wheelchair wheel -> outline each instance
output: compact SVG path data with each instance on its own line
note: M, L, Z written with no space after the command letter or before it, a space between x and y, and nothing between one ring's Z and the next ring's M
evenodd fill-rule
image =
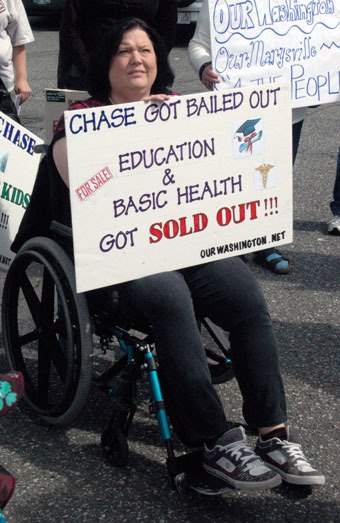
M25 243L14 259L7 274L4 286L2 304L2 317L4 344L7 358L11 368L23 372L25 379L25 394L24 399L28 406L45 421L54 425L63 425L72 421L80 412L87 398L92 378L92 333L85 295L76 293L73 263L63 249L51 239L37 237Z

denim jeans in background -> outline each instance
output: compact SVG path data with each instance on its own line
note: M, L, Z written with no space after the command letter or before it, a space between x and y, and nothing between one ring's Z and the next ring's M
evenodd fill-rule
M0 111L7 115L10 118L14 120L18 123L20 123L20 120L14 103L12 99L11 94L4 89L1 88L1 83L0 85Z
M303 123L304 120L300 120L292 125L292 155L293 165L294 165L298 150L301 134Z
M207 317L230 333L230 340L234 370L243 396L243 413L248 424L257 427L274 425L286 420L285 396L280 372L277 348L271 321L263 294L256 280L244 262L236 257L171 272L167 272L124 283L118 286L120 299L152 325L166 406L176 433L185 445L197 446L217 434L224 432L228 427L224 410L212 383L204 349L196 318Z
M333 200L330 204L330 208L333 215L335 215L340 216L340 147L339 149L337 161L336 175L335 180L333 192Z

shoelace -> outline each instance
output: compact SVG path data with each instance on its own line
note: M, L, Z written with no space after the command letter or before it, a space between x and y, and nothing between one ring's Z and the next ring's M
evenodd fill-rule
M239 441L228 445L228 448L222 447L224 451L232 457L236 457L236 460L241 461L241 466L245 471L249 471L250 469L262 464L262 460L249 448L241 441ZM249 455L245 455L246 452Z
M287 451L288 455L293 459L293 462L300 462L309 464L303 452L300 444L295 444L291 442L284 440L280 440L281 445L283 449Z

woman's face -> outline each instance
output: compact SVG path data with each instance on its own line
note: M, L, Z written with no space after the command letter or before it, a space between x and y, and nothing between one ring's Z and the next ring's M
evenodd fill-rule
M157 74L157 62L155 53L152 42L146 32L139 28L134 28L124 33L118 51L113 57L111 61L109 73L109 80L111 87L111 100L117 103L136 101L144 97L149 95Z

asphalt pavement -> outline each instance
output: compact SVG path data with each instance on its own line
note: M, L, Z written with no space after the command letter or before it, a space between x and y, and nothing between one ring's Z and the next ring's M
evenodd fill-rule
M224 498L203 497L193 493L181 497L170 489L165 463L165 455L155 422L149 414L143 397L130 434L130 459L127 469L115 469L103 460L100 448L100 436L110 410L110 400L95 390L91 392L87 406L70 428L60 429L42 425L30 417L24 406L1 419L0 463L10 470L17 478L16 490L5 512L9 523L52 523L132 522L139 521L196 523L223 521L236 523L279 522L293 523L312 522L338 523L340 519L339 371L340 317L339 279L340 273L340 238L327 235L326 223L330 216L329 205L334 181L337 150L340 144L340 103L309 109L303 128L300 148L294 170L294 243L281 248L289 257L293 268L289 275L277 276L248 262L260 281L268 301L278 341L283 375L287 393L290 423L299 428L307 456L326 476L326 486L312 489L283 487L259 493L232 493ZM22 121L30 130L43 137L44 87L55 87L58 45L57 24L32 18L36 41L28 47L29 74L34 95L23 108ZM175 89L182 93L199 92L202 88L188 62L184 35L170 55L176 74ZM242 423L241 399L235 380L218 387L228 418L234 423ZM7 369L0 332L0 369ZM0 273L0 293L3 287L4 273ZM256 437L250 436L252 444Z

